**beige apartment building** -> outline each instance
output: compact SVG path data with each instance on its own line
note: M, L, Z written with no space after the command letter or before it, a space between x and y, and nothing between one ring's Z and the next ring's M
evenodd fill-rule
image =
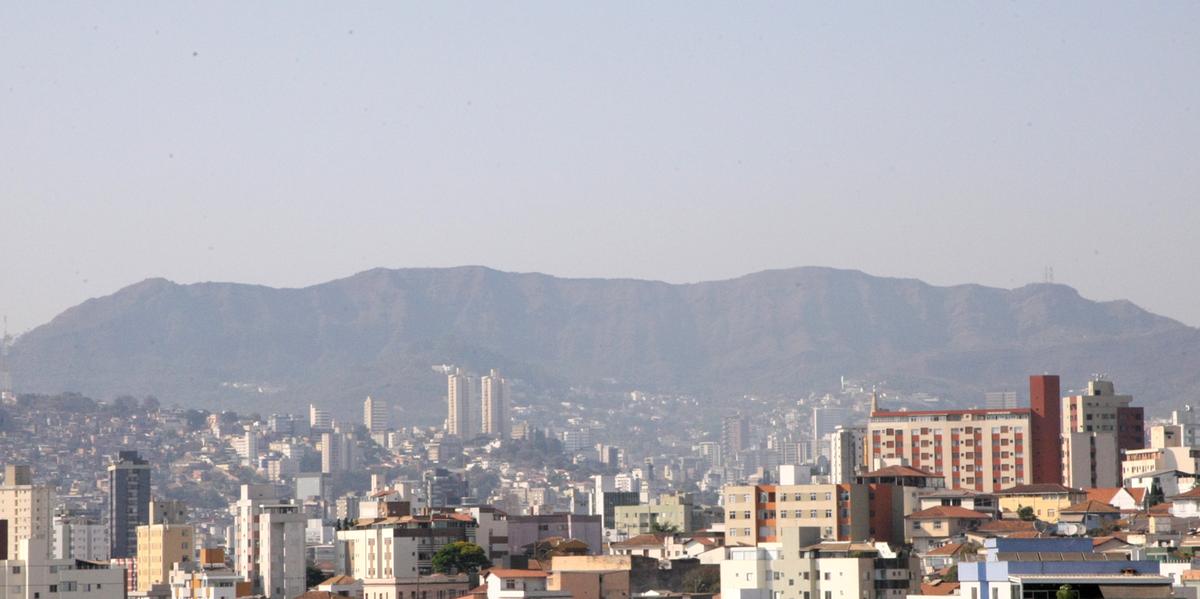
M855 484L802 484L798 485L729 485L722 489L725 513L726 545L754 545L764 542L776 542L782 529L800 527L815 528L822 539L839 541L864 540L869 537L870 517L869 492L867 485Z
M184 524L152 524L137 526L137 591L148 592L156 585L170 585L170 574L174 564L194 561L195 550L192 526Z
M642 504L626 506L616 506L614 510L615 530L624 537L632 537L653 532L656 525L661 528L672 528L679 532L691 532L695 527L695 522L702 511L700 507L693 504L691 497L686 494L674 494L657 497L648 504Z
M1145 448L1143 407L1131 407L1132 395L1117 395L1112 382L1098 378L1089 382L1085 391L1080 394L1062 398L1062 484L1073 487L1086 488L1122 486L1121 452Z
M1032 473L1030 433L1030 409L982 409L977 410L873 412L868 425L866 454L872 470L891 465L906 465L944 477L948 488L968 489L986 493L1029 482Z
M0 488L0 520L7 520L7 537L8 559L17 560L41 559L50 557L49 549L53 544L53 518L52 513L54 502L51 489L46 486L32 484L32 471L28 465L6 465L4 483ZM21 540L35 541L28 546L47 549L47 555L31 556L23 554L26 550Z

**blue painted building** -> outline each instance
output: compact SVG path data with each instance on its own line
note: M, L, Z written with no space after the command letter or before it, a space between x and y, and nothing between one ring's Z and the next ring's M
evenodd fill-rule
M959 561L958 578L961 584L962 599L1054 599L1061 585L1070 584L1078 599L1109 599L1131 597L1146 599L1171 597L1171 577L1160 575L1158 562L1153 560L1129 560L1120 555L1095 553L1091 538L986 539L982 561Z

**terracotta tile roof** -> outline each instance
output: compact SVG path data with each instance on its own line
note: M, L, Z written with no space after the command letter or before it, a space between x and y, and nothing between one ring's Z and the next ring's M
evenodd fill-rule
M346 575L336 575L329 578L319 584L318 586L337 585L352 585L358 582L356 578Z
M614 542L610 546L619 548L628 547L663 546L665 538L670 535L664 533L648 533L634 536L624 541Z
M1113 498L1121 489L1121 487L1112 487L1110 488L1095 488L1087 489L1087 496L1088 500L1093 500L1105 503L1110 503Z
M921 584L920 591L922 595L956 595L961 584L957 582L945 582L938 580L931 582L924 582Z
M494 568L489 570L489 574L493 574L500 578L546 578L548 575L545 571L537 570L507 569L501 568Z
M1180 576L1181 580L1200 580L1200 570L1189 569L1182 572Z
M1169 515L1172 506L1172 502L1162 502L1151 507L1146 511L1150 515Z
M1144 488L1136 487L1134 488L1126 488L1126 491L1130 493L1133 497L1135 501L1138 505L1145 505L1146 491L1148 491Z
M889 476L912 477L939 478L943 477L926 471L908 466L898 465L885 467L865 474L864 477L885 477Z
M1068 514L1119 514L1121 510L1106 503L1092 499L1070 506L1059 513Z
M989 520L992 518L986 514L958 506L936 506L911 513L906 518L917 520L928 519L960 519Z
M929 556L951 556L956 554L964 547L964 543L949 543L929 551L924 555Z
M1176 495L1170 498L1172 500L1181 498L1186 499L1196 499L1200 498L1200 486L1197 486L1187 492L1182 494Z
M1019 531L1009 534L1007 538L1012 538L1016 539L1025 538L1040 538L1043 534L1035 530L1025 530L1023 531Z

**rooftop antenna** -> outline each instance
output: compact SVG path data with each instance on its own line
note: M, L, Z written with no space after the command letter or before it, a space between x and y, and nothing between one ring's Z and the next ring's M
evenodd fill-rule
M1044 270L1044 283L1050 284L1054 284L1054 271L1053 266L1046 266Z

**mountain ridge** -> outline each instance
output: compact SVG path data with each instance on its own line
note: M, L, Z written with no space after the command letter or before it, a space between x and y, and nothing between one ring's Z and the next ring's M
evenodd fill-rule
M1092 371L1110 372L1120 390L1147 397L1147 406L1163 403L1166 397L1200 390L1195 372L1200 364L1200 330L1147 311L1126 300L1092 302L1067 285L1034 283L1011 289L971 284L935 286L913 278L877 277L858 270L811 267L765 270L723 280L680 283L623 278L565 278L539 273L510 273L479 265L450 268L372 269L305 287L277 288L254 284L211 282L180 284L158 277L137 282L109 295L86 300L18 338L12 350L13 376L22 390L45 392L77 391L96 396L156 394L165 401L215 408L247 404L246 396L227 387L234 383L262 384L283 389L253 401L267 409L296 409L310 402L350 406L368 393L393 397L419 420L435 422L442 416L429 406L444 393L431 364L458 363L481 369L494 366L537 387L550 389L614 379L627 388L695 393L715 400L730 393L793 393L830 387L839 374L894 382L964 400L984 389L1021 388L1028 372L1060 372L1065 388L1081 384Z

